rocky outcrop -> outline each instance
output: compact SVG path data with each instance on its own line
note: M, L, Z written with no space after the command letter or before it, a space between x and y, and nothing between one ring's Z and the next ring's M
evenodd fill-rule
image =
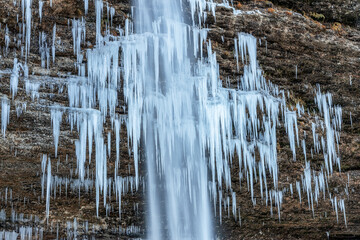
M317 21L305 14L301 14L273 3L266 1L248 2L236 5L242 12L235 17L232 10L224 8L217 12L216 19L208 19L208 23L211 30L209 34L219 61L221 74L224 80L228 77L235 88L239 74L236 70L233 41L238 32L251 33L259 39L258 50L258 58L267 79L284 89L289 90L294 105L299 100L309 112L318 111L314 101L314 89L320 84L322 91L331 91L335 103L343 107L343 129L341 135L341 143L342 173L333 178L333 187L337 187L346 181L347 173L353 181L353 188L347 209L349 224L347 228L342 226L331 223L332 215L324 217L330 206L325 203L318 205L314 219L304 205L286 200L282 214L283 219L280 224L274 219L270 221L260 207L253 208L246 199L245 195L241 197L241 204L244 208L243 213L247 222L241 227L231 220L226 221L231 227L225 232L232 239L238 239L239 235L247 239L295 239L299 238L320 239L325 239L328 231L330 239L359 238L358 217L359 206L356 199L360 196L356 193L359 171L359 125L354 119L360 114L358 106L360 102L359 81L360 73L359 69L360 33L357 29L342 24L338 29L331 24ZM302 163L291 163L287 142L282 140L279 147L283 150L279 159L281 163L280 172L284 175L283 183L295 176L302 168ZM309 124L309 116L299 120L302 133L311 131ZM313 167L320 167L322 159L312 160ZM311 1L323 6L330 1ZM350 26L355 26L357 21L353 21ZM357 12L355 7L351 13ZM224 43L220 37L224 35Z
M274 4L292 9L301 13L306 14L314 19L319 21L332 23L336 22L340 23L354 27L358 29L360 28L360 5L359 1L344 0L332 0L328 1L318 0L303 0L299 1L293 0L288 1L284 0L274 0Z

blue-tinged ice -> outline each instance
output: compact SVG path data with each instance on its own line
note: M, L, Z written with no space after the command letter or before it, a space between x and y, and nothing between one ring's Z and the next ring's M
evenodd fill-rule
M10 116L10 101L5 97L4 96L1 100L1 131L4 138L5 138L7 126L9 124Z

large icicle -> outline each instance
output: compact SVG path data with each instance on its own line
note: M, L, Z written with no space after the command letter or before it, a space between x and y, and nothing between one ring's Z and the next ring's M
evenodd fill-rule
M14 64L10 79L10 92L13 100L16 95L18 90L19 74L20 69L20 65L17 58L14 58Z
M102 18L103 10L103 0L95 0L95 4L96 20L96 43L99 44L102 38L101 29Z
M55 107L51 109L51 116L53 131L54 140L55 150L55 157L57 157L58 144L59 140L60 131L60 127L62 120L62 113L61 109Z
M47 179L46 196L46 219L50 218L49 217L50 203L50 194L52 181L51 168L51 160L49 159L47 166Z
M23 26L26 26L25 41L25 59L27 60L28 55L30 51L31 32L32 16L32 0L22 0L22 7L23 21L23 25L25 21L26 25Z
M56 32L56 23L53 28L52 44L52 60L54 64L55 61L55 52L56 48L55 48Z
M9 124L10 114L10 104L9 100L5 97L3 97L1 103L2 101L2 105L1 110L2 110L1 115L1 129L3 137L5 137L6 133L6 129L8 124Z
M44 2L41 0L39 0L39 14L40 24L42 20L42 11Z

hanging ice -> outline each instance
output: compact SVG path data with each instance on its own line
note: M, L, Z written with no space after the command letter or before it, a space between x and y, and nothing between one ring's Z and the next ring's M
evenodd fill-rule
M60 133L60 126L62 119L62 113L61 109L54 107L56 108L51 109L51 116L53 131L54 140L55 150L55 157L57 157L57 153L59 137Z
M84 43L86 38L86 34L85 21L83 17L81 20L82 21L73 19L72 22L72 27L73 43L73 47L74 53L77 57L77 63L81 63L82 59L81 50L81 43Z
M31 30L32 12L32 0L22 0L22 10L23 24L24 28L23 29L23 34L25 31L25 59L27 60L28 55L30 51ZM25 25L26 27L26 32L25 29ZM26 25L24 24L25 22L26 24Z
M42 20L42 11L44 2L41 0L39 0L39 15L40 23Z
M84 0L84 5L85 15L89 14L88 13L88 0Z
M8 53L10 41L9 31L7 26L6 24L5 33L5 55L9 54Z
M46 39L47 39L47 35L43 32L42 31L39 35L39 51L41 59L41 67L44 68L46 67L49 68L50 56L49 50Z
M12 97L13 100L16 95L18 90L18 86L19 76L20 65L17 58L14 58L14 64L10 79L10 90Z
M43 154L42 157L41 165L42 173L41 183L42 189L42 196L41 194L42 199L44 198L45 186L45 182L46 170L46 166L48 159L46 154Z
M33 82L29 80L25 80L25 88L26 94L31 96L32 101L36 100L34 99L37 98L38 100L39 96L39 92L40 84L39 82Z
M295 139L298 147L299 143L298 131L297 122L297 117L296 112L288 111L287 111L285 116L285 120L286 128L288 135L290 143L290 149L292 150L293 154L293 159L296 160L296 152ZM295 128L295 132L294 130Z
M330 93L322 94L319 85L316 94L315 101L317 104L320 112L323 116L326 129L326 146L324 141L324 146L323 146L325 165L326 169L329 175L333 173L333 165L337 165L340 172L340 159L338 155L339 148L338 147L340 136L339 131L341 130L342 118L342 109L338 106L333 107L332 100L332 96Z
M210 219L211 217L207 184L208 180L206 163L206 159L203 151L205 144L203 137L202 115L198 112L201 107L193 103L206 100L200 98L207 89L203 88L207 78L203 77L212 69L203 63L192 61L192 56L188 54L188 47L198 43L188 42L189 37L198 32L192 33L190 27L184 24L181 8L178 1L154 0L156 1L136 2L135 25L136 35L129 35L127 40L137 40L122 43L121 47L123 53L122 60L124 71L124 92L128 105L128 131L134 150L135 168L138 169L138 152L141 138L144 142L148 179L149 214L148 218L150 239L212 239L213 234ZM193 75L191 69L192 63L200 76ZM168 219L166 228L161 225L162 219ZM159 204L165 200L164 208Z
M53 28L52 44L52 60L54 64L55 61L55 49L56 51L55 47L56 33L56 23Z
M103 11L103 0L94 0L95 2L96 20L96 44L99 44L102 38L101 29L101 22Z
M10 117L10 104L8 99L4 97L1 102L2 102L2 104L1 111L2 109L1 116L1 129L3 137L5 137L7 125L8 125Z
M52 178L51 171L51 163L50 158L47 165L47 179L46 196L46 216L47 220L49 217L50 203L50 199L51 183Z
M125 30L119 29L120 36L110 35L109 26L102 33L103 0L94 0L96 17L96 47L86 50L86 68L81 45L85 40L85 20L73 20L72 27L74 53L77 57L78 77L70 76L66 82L69 101L69 107L51 107L51 115L56 156L63 113L67 115L71 130L76 128L80 138L75 141L78 179L77 186L85 186L89 174L85 164L95 158L95 176L96 210L98 216L101 196L107 216L112 209L106 199L111 199L112 190L116 192L121 217L121 199L126 183L137 190L141 181L139 166L142 157L147 171L146 189L148 194L148 238L153 239L213 239L211 201L215 212L220 212L220 222L223 209L240 221L240 208L232 187L231 170L235 153L239 161L239 177L241 182L245 177L253 205L257 204L255 188L259 182L261 200L270 205L272 215L273 207L277 208L279 221L284 192L278 185L277 140L277 127L282 126L286 129L294 159L300 143L296 117L304 114L303 106L296 104L297 112L286 104L285 93L264 78L256 58L257 39L251 35L241 33L234 39L235 53L238 69L243 68L243 75L239 78L237 90L224 88L219 76L219 69L211 41L207 39L207 29L203 29L201 24L206 20L206 9L214 14L216 3L202 0L183 1L190 8L192 16L187 18L182 11L182 1L168 0L134 1L134 26L129 19L125 19ZM330 157L325 157L326 169L334 160L335 143L326 143L332 141L337 143L341 126L341 108L333 107L330 98L318 93L317 101L325 122L328 139L322 138L322 148ZM119 176L120 154L120 129L124 120L118 112L119 107L127 110L126 123L130 151L133 155L135 177L125 178ZM321 191L325 192L323 173L312 175L310 164L306 161L302 182L296 181L296 187L301 203L301 184L311 206L318 200ZM116 156L114 179L108 178L108 160L111 150L111 134L107 126L108 122L115 134ZM315 151L321 148L315 122L313 128ZM106 4L108 21L112 18L115 10ZM120 93L124 94L125 106L119 106ZM306 156L306 144L302 142L303 151ZM41 41L40 45L46 49L46 41ZM54 25L53 34L53 48L56 30ZM223 6L231 7L225 0ZM84 0L86 12L88 1ZM188 23L183 19L192 19ZM330 116L324 116L328 111Z

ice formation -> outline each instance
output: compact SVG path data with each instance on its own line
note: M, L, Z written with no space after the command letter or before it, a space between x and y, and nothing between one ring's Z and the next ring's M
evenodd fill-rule
M59 139L60 131L60 125L62 121L62 111L55 107L51 109L51 114L53 133L55 149L55 158L57 155L57 151Z
M86 34L85 21L83 17L81 20L82 21L73 19L72 22L72 27L73 43L73 47L74 53L77 57L77 63L81 63L82 59L81 50L81 44L85 42L86 36Z
M10 38L8 32L9 31L7 26L6 25L5 32L5 55L9 54L8 53L10 41Z
M49 68L50 58L50 54L49 49L47 43L47 35L43 32L42 31L39 35L39 51L41 59L41 67L44 68L46 67Z
M14 59L14 64L10 80L10 90L12 97L13 100L14 98L14 97L17 93L18 89L19 73L20 69L20 65L17 58Z
M56 33L56 23L53 27L53 31L52 42L52 61L54 64L55 60L55 54L56 46L55 48Z
M233 189L232 172L237 164L240 184L245 182L254 206L260 201L270 207L270 213L281 221L281 210L285 195L289 194L306 202L314 215L314 208L327 191L338 220L340 210L343 214L346 225L345 199L330 195L328 180L336 166L340 170L339 144L342 121L342 108L333 105L330 93L324 94L317 88L315 98L319 113L311 124L313 145L307 141L306 133L300 134L297 122L299 117L306 115L304 107L299 103L294 107L286 101L290 94L265 79L257 61L257 39L250 34L238 33L234 40L234 57L238 71L243 70L243 74L238 80L237 88L230 88L229 80L226 85L221 81L216 56L204 24L209 13L215 17L216 8L220 6L233 9L234 14L254 14L237 10L226 0L221 3L202 0L186 0L190 10L189 19L183 11L182 1L168 0L134 1L133 22L126 18L124 29L118 28L119 36L114 36L109 31L116 13L114 8L101 0L94 0L96 19L96 45L90 49L84 49L86 38L86 22L84 18L72 20L73 51L79 76L69 76L61 81L68 94L68 106L58 105L49 106L56 158L58 154L61 126L66 123L70 125L70 130L78 132L78 138L75 142L76 169L70 169L70 177L58 176L48 156L44 155L41 161L41 171L42 199L46 199L46 219L49 215L51 199L68 195L68 191L77 192L96 193L96 216L102 204L108 217L113 210L109 202L112 196L116 197L120 219L124 214L122 210L122 195L139 190L141 185L145 189L148 203L147 232L149 239L215 239L212 218L217 215L221 224L223 214L231 215L241 226L241 210L237 192ZM279 184L280 173L278 163L277 135L280 128L286 130L293 161L298 161L301 151L305 160L302 174L286 188ZM25 92L34 100L40 98L41 80L29 77L26 63L21 65L16 57L10 79L10 91L13 100L18 93L19 79L23 80ZM134 158L134 176L120 176L119 170L122 165L120 161L120 139L123 124L127 130L129 153ZM25 60L30 51L31 17L32 0L22 0L23 33L25 37ZM50 66L50 54L46 33L40 32L39 37L39 50L42 68ZM2 96L2 133L4 137L9 121L10 101ZM309 149L312 155L324 153L324 164L320 171L311 170ZM68 237L76 238L79 221L67 222ZM113 141L116 149L114 175L108 171ZM56 24L52 31L51 57L55 62ZM139 226L116 229L118 233L140 233ZM1 233L32 237L32 228L21 228L19 233ZM16 108L18 118L26 108L26 104L18 102ZM103 32L104 2L106 6L107 23ZM39 0L39 13L41 21L43 1ZM89 1L84 0L85 15L88 13ZM145 176L140 176L141 163L146 170ZM260 197L255 194L256 186L260 191ZM95 166L94 171L89 168L92 161ZM294 77L299 78L296 65ZM4 214L0 211L0 221Z
M30 51L31 30L32 12L32 0L21 0L22 15L23 23L23 33L25 36L25 58L26 60Z
M39 13L40 23L42 20L42 11L44 2L41 0L39 0Z
M21 103L16 103L16 111L18 119L25 111L26 113L26 109L27 103L25 102Z
M88 13L88 0L84 0L84 7L85 15L89 14Z
M46 217L48 220L50 208L50 199L51 183L52 179L51 172L51 163L50 158L47 165L47 179L46 196Z
M95 2L96 20L96 43L99 45L102 37L101 30L101 21L103 13L103 0L94 0Z
M333 165L337 165L340 172L340 159L338 155L338 145L340 137L340 133L342 121L342 112L341 107L337 106L333 106L332 101L332 96L330 93L322 94L319 86L316 92L316 96L315 101L317 104L320 112L323 116L325 125L326 135L326 141L322 141L322 146L324 153L325 167L328 174L333 174Z
M137 190L140 183L139 169L140 147L146 151L144 155L147 172L146 182L149 206L148 233L150 239L175 238L213 239L210 204L222 220L222 208L241 222L240 207L236 202L236 193L231 190L231 169L233 156L237 153L240 169L240 180L245 178L250 192L252 201L255 206L254 187L256 181L260 183L261 198L271 207L271 214L276 207L279 221L284 192L278 187L277 140L277 128L283 124L287 132L294 160L296 160L296 150L300 144L297 117L304 114L304 108L297 103L295 111L288 107L284 92L264 78L256 58L257 40L252 35L241 33L234 39L237 68L243 67L245 73L239 80L238 89L222 88L216 58L216 53L212 52L211 41L207 40L207 29L200 27L206 18L205 10L214 12L217 5L195 0L189 0L192 22L186 23L179 3L175 1L155 0L144 3L135 1L134 26L127 20L119 38L100 31L103 6L102 0L95 0L96 20L96 48L86 51L87 63L87 72L81 71L80 77L68 80L69 108L52 108L55 153L57 148L62 112L68 112L68 121L79 130L79 140L75 142L78 174L80 182L86 181L87 150L90 162L94 143L96 169L95 186L97 215L100 207L100 196L103 195L103 205L107 209L106 195L111 193L111 180L107 178L107 163L111 150L111 136L108 131L106 144L103 127L108 115L116 138L116 157L114 181L121 216L122 177L118 176L120 131L123 117L116 113L119 91L122 86L127 108L126 124L128 139L133 151L135 171L133 186ZM321 146L331 157L326 161L325 169L332 167L338 158L334 149L339 137L336 133L341 127L341 108L333 107L330 98L325 99L319 90L316 102L323 102L319 110L324 116L327 134L327 147ZM320 192L325 193L324 173L312 176L310 165L307 161L301 181L295 182L300 202L304 191L309 205L313 212L314 202L318 202ZM82 62L81 44L85 39L85 20L73 20L74 51L78 64ZM107 5L107 18L114 16L113 10ZM164 218L169 219L166 227L159 225ZM303 152L306 156L306 145L302 143ZM232 195L228 196L223 191L230 191ZM123 79L123 86L120 85L120 75ZM319 143L314 138L314 147ZM162 202L166 202L165 207L160 206Z
M5 97L1 99L1 111L2 109L1 116L1 129L3 137L5 137L6 133L6 129L8 124L9 124L10 114L10 104L9 100Z

